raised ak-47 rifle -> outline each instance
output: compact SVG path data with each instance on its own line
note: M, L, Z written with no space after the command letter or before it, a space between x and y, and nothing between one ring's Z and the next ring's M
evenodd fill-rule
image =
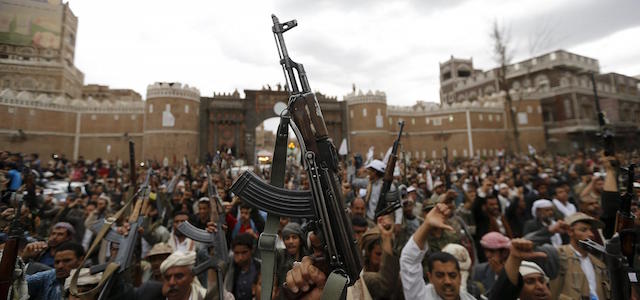
M397 139L394 142L391 153L388 159L383 180L383 184L380 193L379 199L376 206L375 213L375 220L380 216L385 215L392 212L401 207L400 199L395 199L389 203L387 197L390 189L393 182L393 174L395 170L399 145L405 123L403 120L397 123L400 127Z
M219 299L224 299L224 279L223 270L228 258L228 248L226 242L226 238L223 229L223 225L225 222L225 210L216 188L211 179L212 175L210 167L208 165L206 169L207 179L208 196L210 203L210 221L217 223L218 232L210 232L200 229L186 221L178 225L177 230L189 238L209 246L210 252L210 257L204 262L194 268L194 275L208 270L207 290L212 291L215 282L217 286Z
M135 203L128 220L130 227L127 235L123 236L116 233L112 233L113 241L119 243L119 249L114 262L94 266L90 268L92 274L103 272L101 279L97 286L87 291L79 292L77 287L78 271L71 277L70 292L83 300L99 300L108 299L110 294L114 292L113 287L115 280L114 276L121 276L131 269L133 262L134 253L139 242L140 233L139 229L142 225L144 217L141 213L148 204L148 199L150 191L149 183L153 169L149 168L146 175L146 179L139 189L115 215L104 221L98 233L96 238L87 252L82 263L83 266L86 260L97 248L103 238L107 240L108 234L112 230L110 227L133 203L136 197L141 196Z
M330 272L323 296L327 299L338 299L343 297L347 285L351 285L358 279L362 266L359 251L353 239L353 230L347 217L338 174L338 159L336 149L330 138L317 100L309 85L303 65L294 62L289 56L284 40L283 33L298 25L295 19L281 24L276 16L272 15L273 25L272 30L275 37L282 65L290 92L287 111L293 121L291 125L300 145L304 164L310 183L311 191L292 191L270 185L264 182L252 172L243 172L230 189L244 201L262 210L281 216L292 216L312 219L310 227L320 238L324 247L324 260Z
M22 204L22 195L18 195L14 191L11 196L12 202L16 202L15 216L10 225L9 237L4 246L2 258L0 262L0 299L8 299L9 292L14 279L14 272L17 259L20 242L24 239L24 228L21 223L20 220Z

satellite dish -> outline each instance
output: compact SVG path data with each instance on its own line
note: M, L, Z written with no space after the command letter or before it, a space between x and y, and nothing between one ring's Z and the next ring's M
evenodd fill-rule
M280 116L281 115L283 111L287 109L287 105L285 103L281 102L276 102L273 108L274 109L274 113L278 116Z

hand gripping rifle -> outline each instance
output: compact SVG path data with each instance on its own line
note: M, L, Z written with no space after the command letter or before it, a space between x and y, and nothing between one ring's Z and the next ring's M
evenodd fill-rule
M9 237L4 246L2 257L0 264L0 299L8 299L9 292L14 279L14 272L21 241L24 239L24 228L20 220L22 204L23 202L22 195L16 195L16 192L12 192L11 198L17 203L14 217L10 225ZM22 193L19 189L17 193Z
M228 258L228 250L226 242L226 238L223 229L223 225L225 222L225 210L216 188L211 179L212 176L210 167L207 165L207 180L208 196L210 203L210 212L211 210L210 221L217 223L218 233L212 233L198 228L186 221L178 225L177 230L186 236L191 239L208 245L211 251L208 259L194 268L194 273L197 274L209 269L207 285L208 290L211 291L214 286L214 282L217 282L218 294L220 300L224 299L224 281L223 270Z
M362 266L359 254L353 238L353 230L345 212L345 208L338 177L338 162L336 149L328 135L326 126L317 100L311 91L303 65L296 63L289 56L282 34L297 25L295 19L281 24L276 16L272 15L273 25L272 29L275 38L287 84L291 89L288 104L288 111L294 123L290 124L300 144L304 163L311 186L311 191L290 191L264 183L252 173L246 172L232 185L232 191L248 203L273 214L284 216L309 217L313 219L311 227L323 242L325 257L330 273L322 297L334 299L344 296L345 287L352 284L358 279Z
M640 273L634 267L637 238L638 232L634 229L635 217L631 210L631 203L634 197L634 192L633 187L634 179L635 165L631 164L628 168L623 168L628 174L627 183L627 190L621 197L621 205L616 217L616 234L608 241L604 247L589 239L580 242L582 247L603 257L609 273L611 284L611 295L612 299L631 299L632 286L637 286Z
M393 174L395 170L399 145L405 123L404 121L397 122L400 127L397 139L394 142L391 153L388 160L383 179L383 184L381 190L379 199L376 206L375 213L375 220L380 216L385 215L392 212L401 207L400 201L396 198L393 202L389 203L387 201L387 196L393 182Z
M87 252L81 265L84 265L87 259L97 248L103 238L107 240L110 235L111 242L119 242L119 249L114 262L90 267L92 274L103 272L101 279L97 286L85 292L79 292L77 285L78 276L79 272L75 272L71 279L70 292L83 300L104 299L108 299L110 294L115 280L113 276L117 274L121 274L130 269L132 262L134 252L139 239L140 234L138 230L142 225L144 217L140 214L148 204L148 199L150 190L149 185L150 177L153 171L150 167L146 175L146 179L139 189L115 215L103 221L100 229L97 234L96 238ZM123 236L114 232L110 227L130 206L138 195L142 198L135 202L136 203L128 220L130 227L127 235Z

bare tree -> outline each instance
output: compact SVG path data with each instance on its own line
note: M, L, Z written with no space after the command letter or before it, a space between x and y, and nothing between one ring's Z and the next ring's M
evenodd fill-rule
M513 100L509 91L509 85L507 77L507 68L512 59L513 55L511 47L511 43L509 30L505 27L500 25L497 20L494 20L490 36L491 41L493 45L493 51L494 59L499 66L497 70L498 90L505 92L505 97L506 107L510 117L513 131L513 139L515 146L515 150L516 154L520 154L519 134L515 110L513 106ZM512 149L510 143L508 143L510 153ZM507 132L507 137L509 136Z

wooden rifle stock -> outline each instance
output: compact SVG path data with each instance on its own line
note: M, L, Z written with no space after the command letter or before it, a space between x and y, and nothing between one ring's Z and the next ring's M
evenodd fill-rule
M405 124L403 120L397 123L400 127L397 139L394 142L391 153L388 160L383 179L383 183L378 201L376 206L375 213L375 218L387 214L400 207L400 203L397 201L395 201L390 204L387 203L387 196L393 182L393 174L395 170L396 163L398 150L403 130Z

